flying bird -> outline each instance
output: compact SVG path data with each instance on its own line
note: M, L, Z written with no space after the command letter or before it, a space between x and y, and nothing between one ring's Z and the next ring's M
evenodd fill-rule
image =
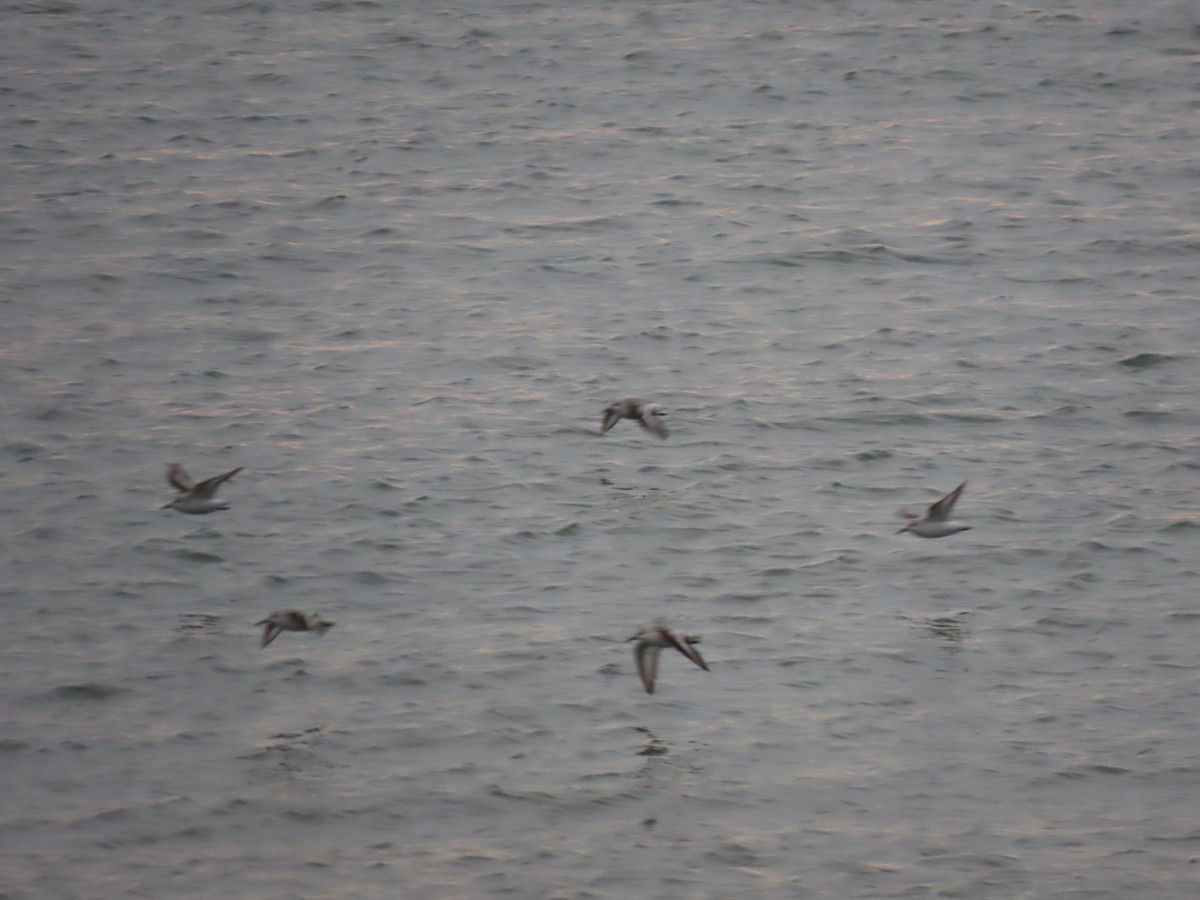
M304 632L309 631L314 632L321 637L334 623L323 620L318 614L306 615L301 612L293 610L272 612L267 618L254 624L264 627L261 646L265 648L280 634L284 631Z
M923 515L902 508L897 514L910 521L897 534L909 532L924 538L939 538L970 529L973 527L949 519L954 507L966 485L965 481L948 494L931 505Z
M661 621L656 621L654 624L643 626L632 636L626 640L627 643L636 641L633 651L637 669L646 693L654 693L661 651L668 648L675 648L696 665L704 670L709 671L708 666L693 645L700 643L700 637L692 635L677 636Z
M647 431L664 440L668 437L669 433L663 421L667 413L659 404L648 402L638 398L625 398L611 404L603 410L600 434L604 434L623 418L633 419Z
M166 479L179 493L171 502L162 507L162 509L172 508L184 513L195 514L205 514L229 508L229 504L215 496L220 486L240 472L244 467L239 467L217 476L195 483L179 463L173 463L167 468Z

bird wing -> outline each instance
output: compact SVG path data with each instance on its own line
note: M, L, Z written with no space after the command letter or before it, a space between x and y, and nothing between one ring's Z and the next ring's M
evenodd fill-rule
M650 694L654 692L657 677L660 654L660 648L653 645L643 640L639 640L634 649L634 653L638 671L646 693Z
M642 427L649 432L664 440L668 437L669 432L659 415L655 414L644 414L638 420Z
M178 491L182 493L190 491L194 487L194 483L180 464L173 463L168 466L166 476L169 483Z
M936 502L929 507L928 516L930 520L939 521L943 521L948 519L952 511L954 506L966 485L965 481L947 495Z
M601 434L605 434L609 430L620 420L621 416L620 412L613 407L608 407L602 413Z
M668 639L670 643L692 662L707 672L710 670L700 654L693 645L699 642L699 638L692 636L687 636L682 640L678 639L672 632L666 632L664 636Z
M214 476L195 485L194 489L197 495L203 497L212 497L221 484L230 479L243 470L244 467L239 467L220 475Z

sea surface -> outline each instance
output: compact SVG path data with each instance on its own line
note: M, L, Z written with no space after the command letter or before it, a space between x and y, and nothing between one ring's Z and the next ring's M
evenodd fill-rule
M830 0L265 2L28 0L0 3L0 589L0 897L6 900L458 898L1188 900L1200 895L1200 11L1192 0ZM710 673L665 653L657 693L642 691L625 637L655 618L701 638ZM222 490L232 509L201 517L164 510L172 461L201 478L245 466ZM938 541L898 533L897 507L922 508L967 481L956 515L973 529ZM663 442L627 421L600 437L601 408L626 395L662 403L672 434ZM276 608L318 612L337 624L326 636L287 633L263 650L255 623Z

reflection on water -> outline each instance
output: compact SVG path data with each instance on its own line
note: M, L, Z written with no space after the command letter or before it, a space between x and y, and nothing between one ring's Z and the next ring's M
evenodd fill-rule
M931 636L957 648L970 635L965 618L970 614L966 610L953 614L925 619L920 622Z

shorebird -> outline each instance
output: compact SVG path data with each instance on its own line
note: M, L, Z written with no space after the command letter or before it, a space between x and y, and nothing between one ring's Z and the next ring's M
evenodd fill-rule
M293 610L272 612L267 618L255 624L264 628L261 646L265 648L283 631L314 632L320 636L336 623L323 620L318 614L306 615L301 612Z
M166 475L168 482L180 493L161 509L173 508L183 513L196 514L204 514L229 508L229 504L214 496L221 485L241 471L244 467L240 467L197 483L193 481L179 463L173 463L168 467Z
M965 481L948 494L928 507L924 515L901 509L897 514L909 520L908 524L896 533L910 532L924 538L939 538L969 529L973 527L949 520L955 504L966 485Z
M621 418L633 419L647 431L665 440L669 433L662 420L668 413L659 405L636 398L626 398L615 402L603 410L601 429L602 435L612 428Z
M709 671L708 666L693 645L700 643L700 638L691 634L678 637L661 620L652 624L643 626L625 642L636 642L633 652L639 676L647 693L654 693L661 651L673 647L702 669Z

